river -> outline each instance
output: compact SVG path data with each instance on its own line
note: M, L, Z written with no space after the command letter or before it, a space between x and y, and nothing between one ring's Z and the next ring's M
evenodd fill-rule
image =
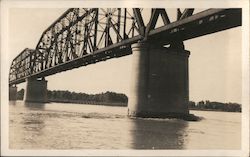
M195 122L173 119L145 119L135 118L131 119L126 116L127 112L127 107L102 106L77 104L51 103L41 104L29 103L25 103L21 101L10 101L9 110L9 143L10 149L241 149L241 113L220 112L210 111L189 111L191 113L204 118L200 121Z

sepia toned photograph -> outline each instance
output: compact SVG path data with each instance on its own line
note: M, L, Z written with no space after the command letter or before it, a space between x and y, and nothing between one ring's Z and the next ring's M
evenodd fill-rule
M216 151L224 156L249 156L249 150L249 106L249 87L246 67L249 63L249 51L248 47L249 40L244 32L249 29L249 23L245 23L247 9L242 4L213 7L201 5L171 5L161 2L166 5L159 6L151 5L153 2L139 6L121 5L114 8L113 3L89 5L79 2L72 5L48 6L49 2L44 2L21 5L10 5L5 1L2 6L3 22L1 32L7 41L1 41L1 116L5 118L2 122L1 136L6 140L1 148L2 155L23 155L21 151L27 151L25 155L37 151L44 155L55 150L61 151L60 156L66 150L72 152L81 150L79 155L103 155L101 151L105 150L108 155L124 156L137 155L146 156L150 155L173 156L179 153L185 153L196 156L214 152L211 156L216 156ZM83 153L90 150L90 154Z

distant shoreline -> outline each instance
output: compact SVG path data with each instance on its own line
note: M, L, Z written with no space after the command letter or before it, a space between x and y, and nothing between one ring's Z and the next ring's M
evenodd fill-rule
M54 103L52 102L59 103L72 103L76 104L89 105L93 105L108 106L116 106L123 107L127 107L127 104L126 103L116 102L90 102L75 100L76 101L72 100L48 100L49 103Z
M193 108L189 108L189 110L200 111L210 111L223 112L235 112L233 113L237 112L235 113L241 113L241 111L226 111L222 110L208 109L203 109Z
M82 101L74 100L76 101L68 100L50 100L47 102L54 103L52 102L57 103L72 103L76 104L89 105L93 105L108 106L113 106L126 107L128 106L127 103L113 102L90 102ZM209 111L224 112L235 112L242 113L238 111L227 111L216 109L218 110L214 109L194 108L189 108L189 110L202 111Z

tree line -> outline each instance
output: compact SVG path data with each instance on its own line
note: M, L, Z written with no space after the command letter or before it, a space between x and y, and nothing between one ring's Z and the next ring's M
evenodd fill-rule
M125 94L112 92L108 91L104 93L94 94L79 93L62 90L48 90L48 100L51 102L76 103L87 104L114 105L112 106L127 106L128 102L128 98ZM228 102L230 103L223 103L214 101L210 101L206 100L207 101L198 101L200 102L189 101L188 105L189 109L202 110L214 110L218 111L237 112L241 112L241 104ZM17 94L17 99L19 100L23 100L24 94L24 89L21 89Z
M23 100L24 96L24 94L25 90L23 89L22 89L18 91L17 94L17 100Z
M71 103L90 104L110 105L121 106L127 106L128 101L128 97L124 94L112 92L108 91L104 93L95 94L91 94L81 93L71 92L67 90L49 90L47 91L48 101L51 102L56 102ZM21 89L21 90L17 92L17 99L19 100L23 100L24 96L24 89Z
M216 102L205 100L207 101L199 101L198 103L192 102L194 101L189 101L189 109L206 110L214 110L219 111L236 112L241 112L241 104L235 103L230 103L232 102L226 103Z
M49 101L58 102L72 102L76 103L93 104L113 105L123 106L127 106L128 101L128 97L124 94L112 92L108 91L104 93L94 94L79 93L67 91L58 90L54 90L52 91L48 90L48 99Z

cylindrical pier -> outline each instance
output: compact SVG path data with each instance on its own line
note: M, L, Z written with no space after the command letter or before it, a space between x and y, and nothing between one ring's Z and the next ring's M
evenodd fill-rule
M15 86L10 86L9 89L9 100L13 100L13 101L17 100L17 87Z
M157 117L161 118L170 117L181 117L189 114L188 105L189 98L188 81L188 63L189 51L181 49L166 48L161 46L155 46L151 44L147 43L137 43L132 45L132 59L131 82L129 98L128 109L128 115L138 117Z
M144 111L145 105L146 107L148 102L147 99L148 80L149 60L149 56L148 45L145 43L137 43L132 45L132 53L133 51L132 57L132 61L131 78L130 91L129 98L128 111L128 115L132 116L136 116L140 113Z
M48 102L47 95L47 82L44 78L40 80L39 80L35 78L29 78L25 81L27 82L25 93L24 100L27 102L34 102L41 103Z

